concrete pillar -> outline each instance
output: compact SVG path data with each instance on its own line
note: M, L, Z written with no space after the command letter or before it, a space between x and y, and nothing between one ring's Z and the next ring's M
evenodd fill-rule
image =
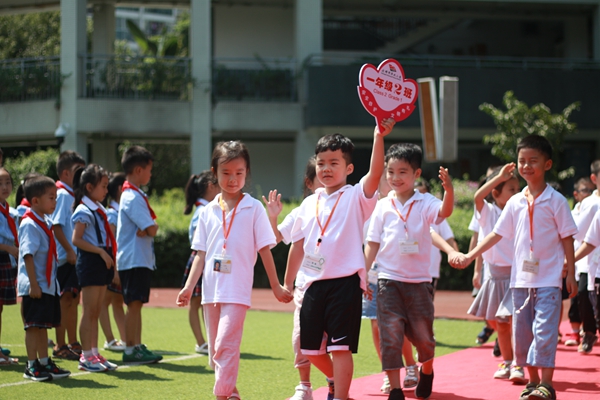
M98 164L108 171L113 172L121 170L120 160L118 159L117 148L119 141L114 139L100 138L94 138L92 144L91 149L90 162Z
M595 61L600 61L600 0L597 3L597 4L593 13L593 20L592 25L593 23L592 36L593 34L592 41L592 56Z
M190 140L192 173L197 173L210 167L210 158L212 151L211 139L212 133L212 109L211 94L212 72L212 38L211 15L212 9L210 0L191 0L191 24L190 33L192 65L191 70L195 83L191 105L191 129Z
M105 2L105 3L94 5L92 44L92 50L93 54L104 55L112 55L114 52L114 45L116 34L116 28L115 7L114 3Z
M588 25L587 18L583 17L573 17L571 18L567 18L565 24L564 57L569 58L588 58Z
M314 54L321 54L323 51L323 0L295 0L295 13L294 17L295 25L295 56L297 64L297 68L301 68L308 57ZM305 167L308 160L314 154L314 150L316 143L319 139L316 134L307 132L304 128L296 133L294 156L294 189L297 191L296 196L302 195L301 190L303 183ZM306 86L304 80L306 77L306 73L299 74L298 89L299 102L304 105L307 99Z
M61 16L61 74L66 77L61 88L60 111L60 123L67 127L64 141L61 146L61 150L74 150L87 160L87 137L78 131L77 120L77 107L79 97L83 95L83 91L85 75L84 62L78 55L86 53L86 0L61 0L60 10Z

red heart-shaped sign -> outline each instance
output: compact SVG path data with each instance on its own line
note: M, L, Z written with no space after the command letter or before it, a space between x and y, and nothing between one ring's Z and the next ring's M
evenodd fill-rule
M386 59L376 68L371 64L365 64L361 69L359 75L359 86L357 87L360 100L366 110L375 117L377 124L381 130L381 122L385 119L392 118L397 122L404 120L416 109L414 104L418 95L418 87L416 82L411 79L405 79L403 69L399 62L394 59Z

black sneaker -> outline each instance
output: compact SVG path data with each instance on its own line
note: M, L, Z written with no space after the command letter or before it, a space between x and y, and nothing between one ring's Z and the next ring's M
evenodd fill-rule
M328 391L327 400L333 400L335 391L334 381L329 381L331 380L327 379L326 380L328 384Z
M493 354L494 357L500 357L501 355L501 353L498 342L498 340L496 337L495 343L492 354Z
M430 375L424 374L420 367L419 372L419 381L415 390L415 396L420 399L428 399L432 392L432 386L434 375L433 370Z
M45 367L46 371L51 375L52 379L58 379L67 377L72 373L69 371L61 368L56 364L54 362L49 356L48 358L48 363Z
M45 381L53 379L50 374L45 368L40 365L39 360L36 360L31 368L26 365L25 371L22 378L29 379L35 381Z
M494 329L484 326L484 327L481 332L477 335L476 342L477 344L481 345L487 342L492 334L494 333Z
M391 390L388 397L388 400L405 400L405 396L402 390L402 389L397 388Z
M597 341L598 337L594 334L589 332L586 332L578 349L578 352L585 354L589 354L592 350L594 345Z

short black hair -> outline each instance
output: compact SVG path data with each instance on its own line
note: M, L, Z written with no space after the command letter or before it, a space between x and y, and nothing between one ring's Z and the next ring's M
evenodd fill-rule
M341 150L343 157L347 164L352 164L352 154L354 149L354 145L350 139L338 133L334 134L326 135L319 139L315 149L315 155L327 151L332 151Z
M553 150L552 146L548 140L544 137L539 135L532 134L525 137L520 140L517 146L517 156L521 149L532 149L537 150L543 154L548 160L552 159Z
M149 163L154 161L154 158L151 152L141 146L135 145L128 148L124 153L121 160L121 164L124 171L127 175L132 174L135 168L139 166L140 167L145 168Z
M385 158L386 165L391 159L403 160L410 164L414 171L421 168L422 160L422 149L418 145L410 143L399 143L391 146L386 153Z
M126 179L126 175L122 172L118 172L110 175L107 190L108 188L108 195L111 199L116 200L118 196L118 190L119 186L123 186Z
M85 165L85 160L76 152L71 150L67 150L60 153L56 166L58 176L60 177L61 173L65 170L71 169L75 165Z
M24 182L23 186L24 188L25 196L30 203L32 202L33 198L38 198L44 195L48 189L55 186L55 181L51 178L46 176L40 175L31 178Z

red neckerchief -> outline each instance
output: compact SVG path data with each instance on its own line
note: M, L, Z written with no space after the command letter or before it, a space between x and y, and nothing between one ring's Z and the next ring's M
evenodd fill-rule
M73 198L74 196L74 195L73 191L65 186L61 181L57 181L56 183L56 187L59 189L63 189L67 191Z
M51 285L51 276L53 265L53 256L56 261L57 257L56 244L54 238L53 232L46 224L46 223L38 219L36 215L30 210L29 210L24 214L23 219L27 218L31 218L34 222L40 226L47 235L49 239L49 248L47 256L46 267L46 279L49 288Z
M18 235L15 222L13 218L10 216L9 211L10 206L9 205L7 201L6 203L6 208L0 204L0 213L2 213L6 218L11 232L14 238L15 245L18 247L19 245L18 239Z
M145 200L147 206L151 216L154 221L156 218L156 216L148 201L147 196L146 196L135 186L131 184L127 181L125 181L122 187L123 191L128 190L128 189L133 190L141 194L143 199Z
M29 201L28 202L27 198L23 198L20 203L20 205L25 206L29 208L31 207L31 205Z
M107 237L106 246L112 248L113 258L116 261L117 248L117 244L114 236L110 227L106 213L99 207L95 211L102 217Z

